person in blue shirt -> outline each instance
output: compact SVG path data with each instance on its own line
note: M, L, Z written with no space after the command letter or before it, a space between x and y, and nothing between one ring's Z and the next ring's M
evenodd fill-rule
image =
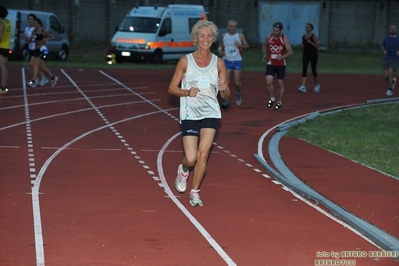
M399 64L399 38L397 35L397 30L396 25L391 25L389 29L389 35L384 38L382 45L382 50L384 54L383 60L384 76L388 83L388 89L386 93L387 96L393 96L393 90L395 86L397 79L393 77L393 73L398 70Z

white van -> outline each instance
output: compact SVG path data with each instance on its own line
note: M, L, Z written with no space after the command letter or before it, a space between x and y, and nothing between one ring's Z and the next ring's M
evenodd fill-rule
M24 32L28 24L28 15L32 13L43 22L43 28L50 32L56 38L53 40L46 41L46 46L49 50L48 57L53 57L65 61L68 57L70 48L70 44L65 29L58 18L54 13L31 10L24 10L8 9L9 13L7 17L11 22L12 30L12 36L11 45L12 55L17 58L28 61L30 57L27 42L26 44Z
M169 60L177 60L185 54L192 52L196 49L191 38L191 29L198 21L207 19L205 8L201 5L177 4L171 4L166 7L148 6L140 6L136 5L126 16L116 31L111 41L111 47L107 55L107 59L108 63L128 61L150 61L155 63L159 63Z

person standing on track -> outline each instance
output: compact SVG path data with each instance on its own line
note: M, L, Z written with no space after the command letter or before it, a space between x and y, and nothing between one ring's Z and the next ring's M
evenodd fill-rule
M305 86L307 77L307 71L309 62L310 62L311 68L312 73L315 84L314 90L315 94L320 92L320 85L318 82L317 64L318 62L318 53L319 41L317 37L313 32L314 27L312 23L307 23L305 27L306 33L302 36L302 40L301 47L303 48L302 65L302 85L297 90L304 93L307 91Z
M34 88L39 84L37 78L40 70L51 79L51 86L54 87L59 77L53 75L49 69L45 67L44 63L44 59L45 59L48 53L48 49L45 45L46 41L54 39L54 37L51 33L46 30L43 30L41 20L38 18L36 18L33 23L35 28L32 34L29 38L29 41L32 41L34 38L36 43L34 52L32 53L33 71L33 76L32 80L26 83L31 87Z
M237 29L238 23L234 20L230 20L227 25L228 32L223 34L222 35L219 44L218 50L219 54L223 57L226 67L227 71L227 79L230 84L231 71L234 75L234 83L236 90L236 104L239 106L242 102L242 86L241 82L242 60L242 49L246 49L250 47L243 33L237 33ZM229 104L229 100L225 100L222 104L222 107L228 108Z
M267 62L265 77L266 75L266 81L267 91L270 98L267 105L268 108L272 108L276 100L273 93L273 83L274 77L276 74L279 88L277 102L275 108L277 110L282 108L282 100L284 92L284 82L286 66L286 62L285 59L293 54L293 51L288 38L282 33L283 28L283 24L280 22L275 22L273 25L273 30L272 34L268 35L265 40L262 46L263 57L263 61Z
M226 100L230 95L227 79L227 72L223 59L219 58L210 51L213 42L215 42L218 34L218 28L213 22L205 20L200 20L193 27L191 33L192 38L198 49L192 53L183 56L178 62L169 86L168 91L172 95L180 97L180 118L182 139L184 154L183 162L178 166L177 175L175 182L175 188L180 194L186 191L190 168L194 168L194 174L191 191L189 197L189 203L193 206L204 206L199 194L201 184L207 168L207 162L209 154L221 117L221 112L218 100L218 93L220 93L222 99Z
M33 65L34 57L31 56L34 53L35 49L35 39L30 37L35 29L33 25L34 21L36 17L33 13L29 13L27 17L28 21L28 26L25 28L24 33L25 37L25 41L28 42L28 47L30 58L30 64L33 70L34 67ZM48 79L47 79L42 71L38 71L41 78L40 81L35 82L39 85L44 86L48 81Z
M6 18L8 14L8 10L5 6L1 5L0 8L0 64L1 78L1 82L0 95L4 95L8 93L8 89L7 85L8 81L8 58L10 50L11 44L11 22Z
M384 77L387 81L388 85L388 89L386 92L386 96L393 96L393 90L395 86L397 79L393 77L393 72L397 71L399 64L399 38L397 35L397 30L396 25L391 25L389 29L389 35L384 38L382 45L382 50L384 54L383 61Z

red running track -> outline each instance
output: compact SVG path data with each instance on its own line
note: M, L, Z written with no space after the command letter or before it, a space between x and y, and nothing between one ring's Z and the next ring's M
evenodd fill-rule
M300 75L288 75L283 109L279 111L267 110L263 73L243 73L243 104L239 107L235 106L232 92L232 108L223 111L223 119L210 156L208 169L201 191L204 207L189 207L187 194L181 195L175 192L173 185L176 169L183 156L178 123L178 99L166 93L172 71L157 71L78 69L51 69L60 78L56 87L23 88L26 78L31 76L30 70L10 67L10 94L0 97L0 149L2 161L0 185L0 257L1 265L287 265L314 265L322 259L326 262L344 251L376 251L380 249L344 225L315 209L269 177L254 159L260 135L276 125L294 117L318 110L362 102L384 96L384 82L380 76L321 75L321 94L301 94L295 90L300 81ZM317 148L312 148L298 140L283 139L281 152L294 172L307 181L316 179L316 187L333 201L345 204L348 200L344 197L354 184L342 182L342 193L332 193L327 188L332 178L315 179L320 174L305 170L307 163L312 162L316 172L320 165L305 156L326 156L332 161L330 153ZM398 213L396 203L386 201L383 193L385 180L398 191L398 182L386 177L376 176L368 181L378 183L382 190L373 199L376 207L381 201L388 207L372 219L369 211L372 204L364 205L362 212L353 207L356 203L351 201L349 207L356 214L360 214L397 236L398 221L385 212ZM397 265L393 258L348 256L344 259L357 265ZM356 200L360 201L369 195L366 190L357 192ZM365 168L341 158L345 167Z

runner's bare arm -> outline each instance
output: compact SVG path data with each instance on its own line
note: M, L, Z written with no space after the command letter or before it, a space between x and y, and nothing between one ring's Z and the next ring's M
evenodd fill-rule
M181 97L185 97L190 95L190 90L184 90L179 87L180 83L183 76L187 69L187 63L188 65L187 56L182 56L184 57L181 57L176 66L176 68L168 88L168 92L173 95L176 96Z

